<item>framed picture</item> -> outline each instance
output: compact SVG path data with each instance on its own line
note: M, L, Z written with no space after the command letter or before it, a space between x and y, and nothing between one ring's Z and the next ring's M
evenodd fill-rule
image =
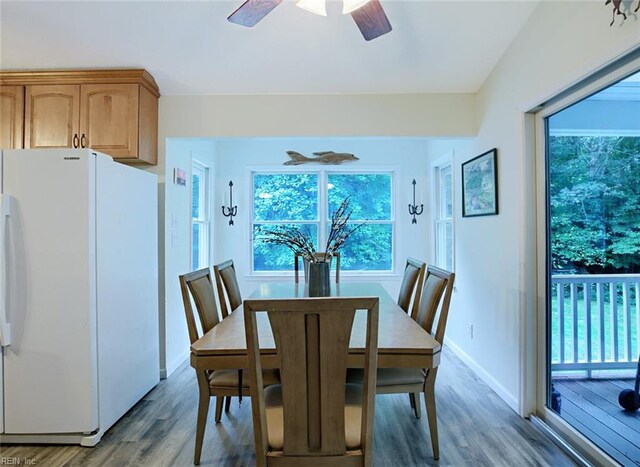
M462 217L468 217L494 215L498 215L498 188L497 165L497 149L494 148L462 164Z
M174 168L173 171L173 183L180 186L186 186L186 171L182 169L178 168Z

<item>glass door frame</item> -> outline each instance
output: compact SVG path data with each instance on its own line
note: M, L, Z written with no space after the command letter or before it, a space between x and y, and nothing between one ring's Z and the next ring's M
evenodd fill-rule
M547 166L548 162L547 127L547 118L557 113L640 70L640 54L635 53L623 59L623 63L608 66L583 82L567 90L527 115L533 117L535 150L535 177L536 247L536 307L537 361L535 391L535 407L533 414L562 436L573 448L590 460L605 465L619 465L615 461L595 445L547 406L548 380L550 376L548 366L548 304L547 293L550 281L549 266L549 223Z

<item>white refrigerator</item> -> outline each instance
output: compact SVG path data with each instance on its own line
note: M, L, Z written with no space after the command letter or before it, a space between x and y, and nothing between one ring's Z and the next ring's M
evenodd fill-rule
M114 162L111 157L85 149L52 149L48 150L3 150L0 154L0 443L59 443L92 446L98 443L105 431L159 382L157 206L157 181L155 175Z

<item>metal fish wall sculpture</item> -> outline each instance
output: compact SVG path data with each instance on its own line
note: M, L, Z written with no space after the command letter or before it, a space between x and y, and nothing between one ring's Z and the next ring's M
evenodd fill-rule
M286 151L291 160L284 162L284 165L298 165L306 163L318 163L330 165L334 165L341 164L346 161L352 161L359 160L359 158L352 154L348 153L337 153L333 151L314 152L314 157L307 157L295 151Z
M622 24L627 18L627 13L631 14L637 18L636 14L640 8L640 0L638 0L638 4L632 13L631 10L632 5L635 0L606 0L605 5L612 3L613 5L613 13L612 20L610 26L614 25L616 15L622 15L623 17ZM624 6L624 10L620 9Z

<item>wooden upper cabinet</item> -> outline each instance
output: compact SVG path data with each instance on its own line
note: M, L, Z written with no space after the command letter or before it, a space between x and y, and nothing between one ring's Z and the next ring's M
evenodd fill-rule
M24 86L0 86L0 149L23 149L24 106Z
M25 84L24 148L86 147L105 153L122 162L131 163L157 164L158 104L159 91L153 78L144 70L95 70L75 71L66 70L62 71L0 72L0 84L4 90L18 84ZM4 100L1 114L4 118Z
M26 87L25 110L25 148L37 149L79 147L79 135L80 85L35 85Z
M82 85L81 91L80 132L83 145L101 152L107 153L115 158L130 159L135 159L138 153L139 86L132 84L122 85Z

